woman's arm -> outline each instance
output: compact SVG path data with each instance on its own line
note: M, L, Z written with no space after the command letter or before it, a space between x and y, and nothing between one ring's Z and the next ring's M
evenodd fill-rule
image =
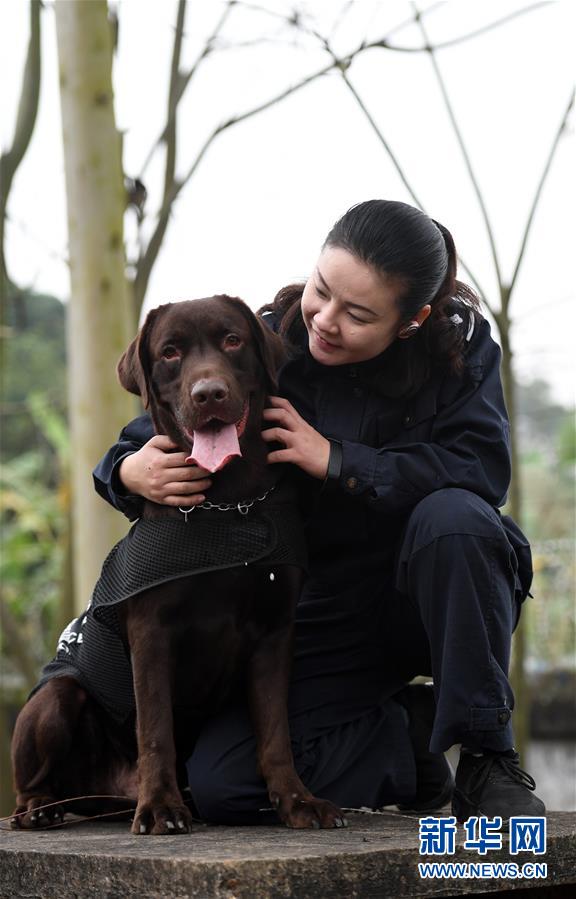
M263 439L267 442L277 442L283 444L285 448L272 451L268 455L268 463L290 463L296 465L314 478L324 479L327 474L330 452L330 441L319 433L302 418L291 403L282 397L272 396L269 400L270 407L264 410L262 419L276 424L262 432Z
M204 491L212 484L205 470L185 462L187 454L183 452L176 452L176 445L165 435L155 435L150 417L145 415L134 420L122 430L118 441L106 454L96 467L93 473L95 488L100 495L132 520L140 516L144 498L160 504L189 507L205 501Z
M387 512L408 511L427 495L444 487L458 487L475 492L495 507L504 504L510 478L509 429L499 372L500 350L485 330L477 339L467 361L467 372L464 377L448 376L434 398L436 412L415 426L406 419L401 432L387 444L378 448L330 434L337 440L324 438L298 415L297 411L284 399L265 412L265 418L278 425L264 434L265 439L275 439L284 443L285 449L270 454L269 461L292 462L316 478L325 478L330 460L330 480L348 495L364 497L370 504ZM337 441L341 447L341 461L329 446Z
M442 488L457 487L474 492L496 508L504 504L511 477L509 426L500 377L500 349L487 335L487 330L468 359L466 375L462 378L447 377L436 398L437 411L429 420L411 426L407 423L402 434L389 444L376 449L346 440L342 440L342 468L339 481L343 489L351 495L365 494L369 502L388 511L407 511L429 494Z

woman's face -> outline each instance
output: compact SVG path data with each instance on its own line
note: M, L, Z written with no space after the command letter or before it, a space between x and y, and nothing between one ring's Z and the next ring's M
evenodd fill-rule
M392 279L386 281L370 266L360 261L348 251L340 248L326 247L321 254L314 272L307 282L302 297L302 313L308 334L310 351L315 360L325 365L337 365L357 363L374 358L384 351L397 337L401 322L397 301L400 293L400 284Z

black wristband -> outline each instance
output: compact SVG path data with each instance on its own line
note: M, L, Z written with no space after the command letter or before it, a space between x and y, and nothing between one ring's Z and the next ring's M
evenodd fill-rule
M342 468L343 455L342 444L338 441L333 439L329 439L330 445L330 451L328 465L326 475L323 483L323 487L329 483L339 480Z

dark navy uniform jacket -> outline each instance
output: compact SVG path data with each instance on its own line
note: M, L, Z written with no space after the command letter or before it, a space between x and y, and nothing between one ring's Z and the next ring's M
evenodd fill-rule
M383 665L383 639L386 629L386 600L394 590L394 553L411 510L431 492L454 486L475 492L495 508L504 504L510 477L509 429L499 372L500 350L491 337L489 324L462 307L454 326L464 328L468 343L464 368L460 376L437 369L412 396L398 379L399 340L374 360L352 365L324 366L314 361L305 345L281 368L278 393L290 400L302 416L319 432L342 443L342 465L336 481L326 485L305 475L300 478L308 509L309 576L297 611L294 668L290 704L293 717L314 710L322 726L332 726L351 719L399 690L402 680ZM154 433L148 415L131 422L94 471L96 490L131 519L139 516L142 498L126 496L118 479L118 467L125 455L140 448Z

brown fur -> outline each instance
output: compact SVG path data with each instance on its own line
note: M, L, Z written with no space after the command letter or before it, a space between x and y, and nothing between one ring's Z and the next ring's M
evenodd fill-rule
M237 690L241 673L246 672L257 746L258 764L280 819L291 827L333 827L342 823L340 809L311 795L295 772L291 753L286 706L290 665L293 612L301 586L301 570L289 565L276 567L272 589L269 569L263 564L182 578L148 590L118 606L124 638L130 648L136 700L137 731L118 727L71 676L50 680L28 702L18 717L13 740L13 762L17 804L14 827L44 827L64 815L62 805L40 812L38 806L88 794L112 794L130 797L136 806L132 833L184 833L190 829L191 816L182 799L177 773L179 764L189 755L201 722ZM241 300L221 296L163 306L150 313L141 331L122 356L118 368L120 381L127 390L141 395L152 416L157 432L169 434L183 450L190 446L182 427L192 431L212 415L230 423L238 420L249 398L249 418L239 444L243 452L216 475L208 498L232 503L255 496L272 486L278 467L266 465L267 447L260 435L266 394L276 388L275 372L283 353L281 341L268 331ZM77 802L73 810L86 813L111 810L114 800ZM146 502L143 516L182 515L178 510ZM210 385L201 402L194 398L198 383ZM230 333L238 337L239 345L228 346ZM174 706L178 706L180 718L174 719Z

